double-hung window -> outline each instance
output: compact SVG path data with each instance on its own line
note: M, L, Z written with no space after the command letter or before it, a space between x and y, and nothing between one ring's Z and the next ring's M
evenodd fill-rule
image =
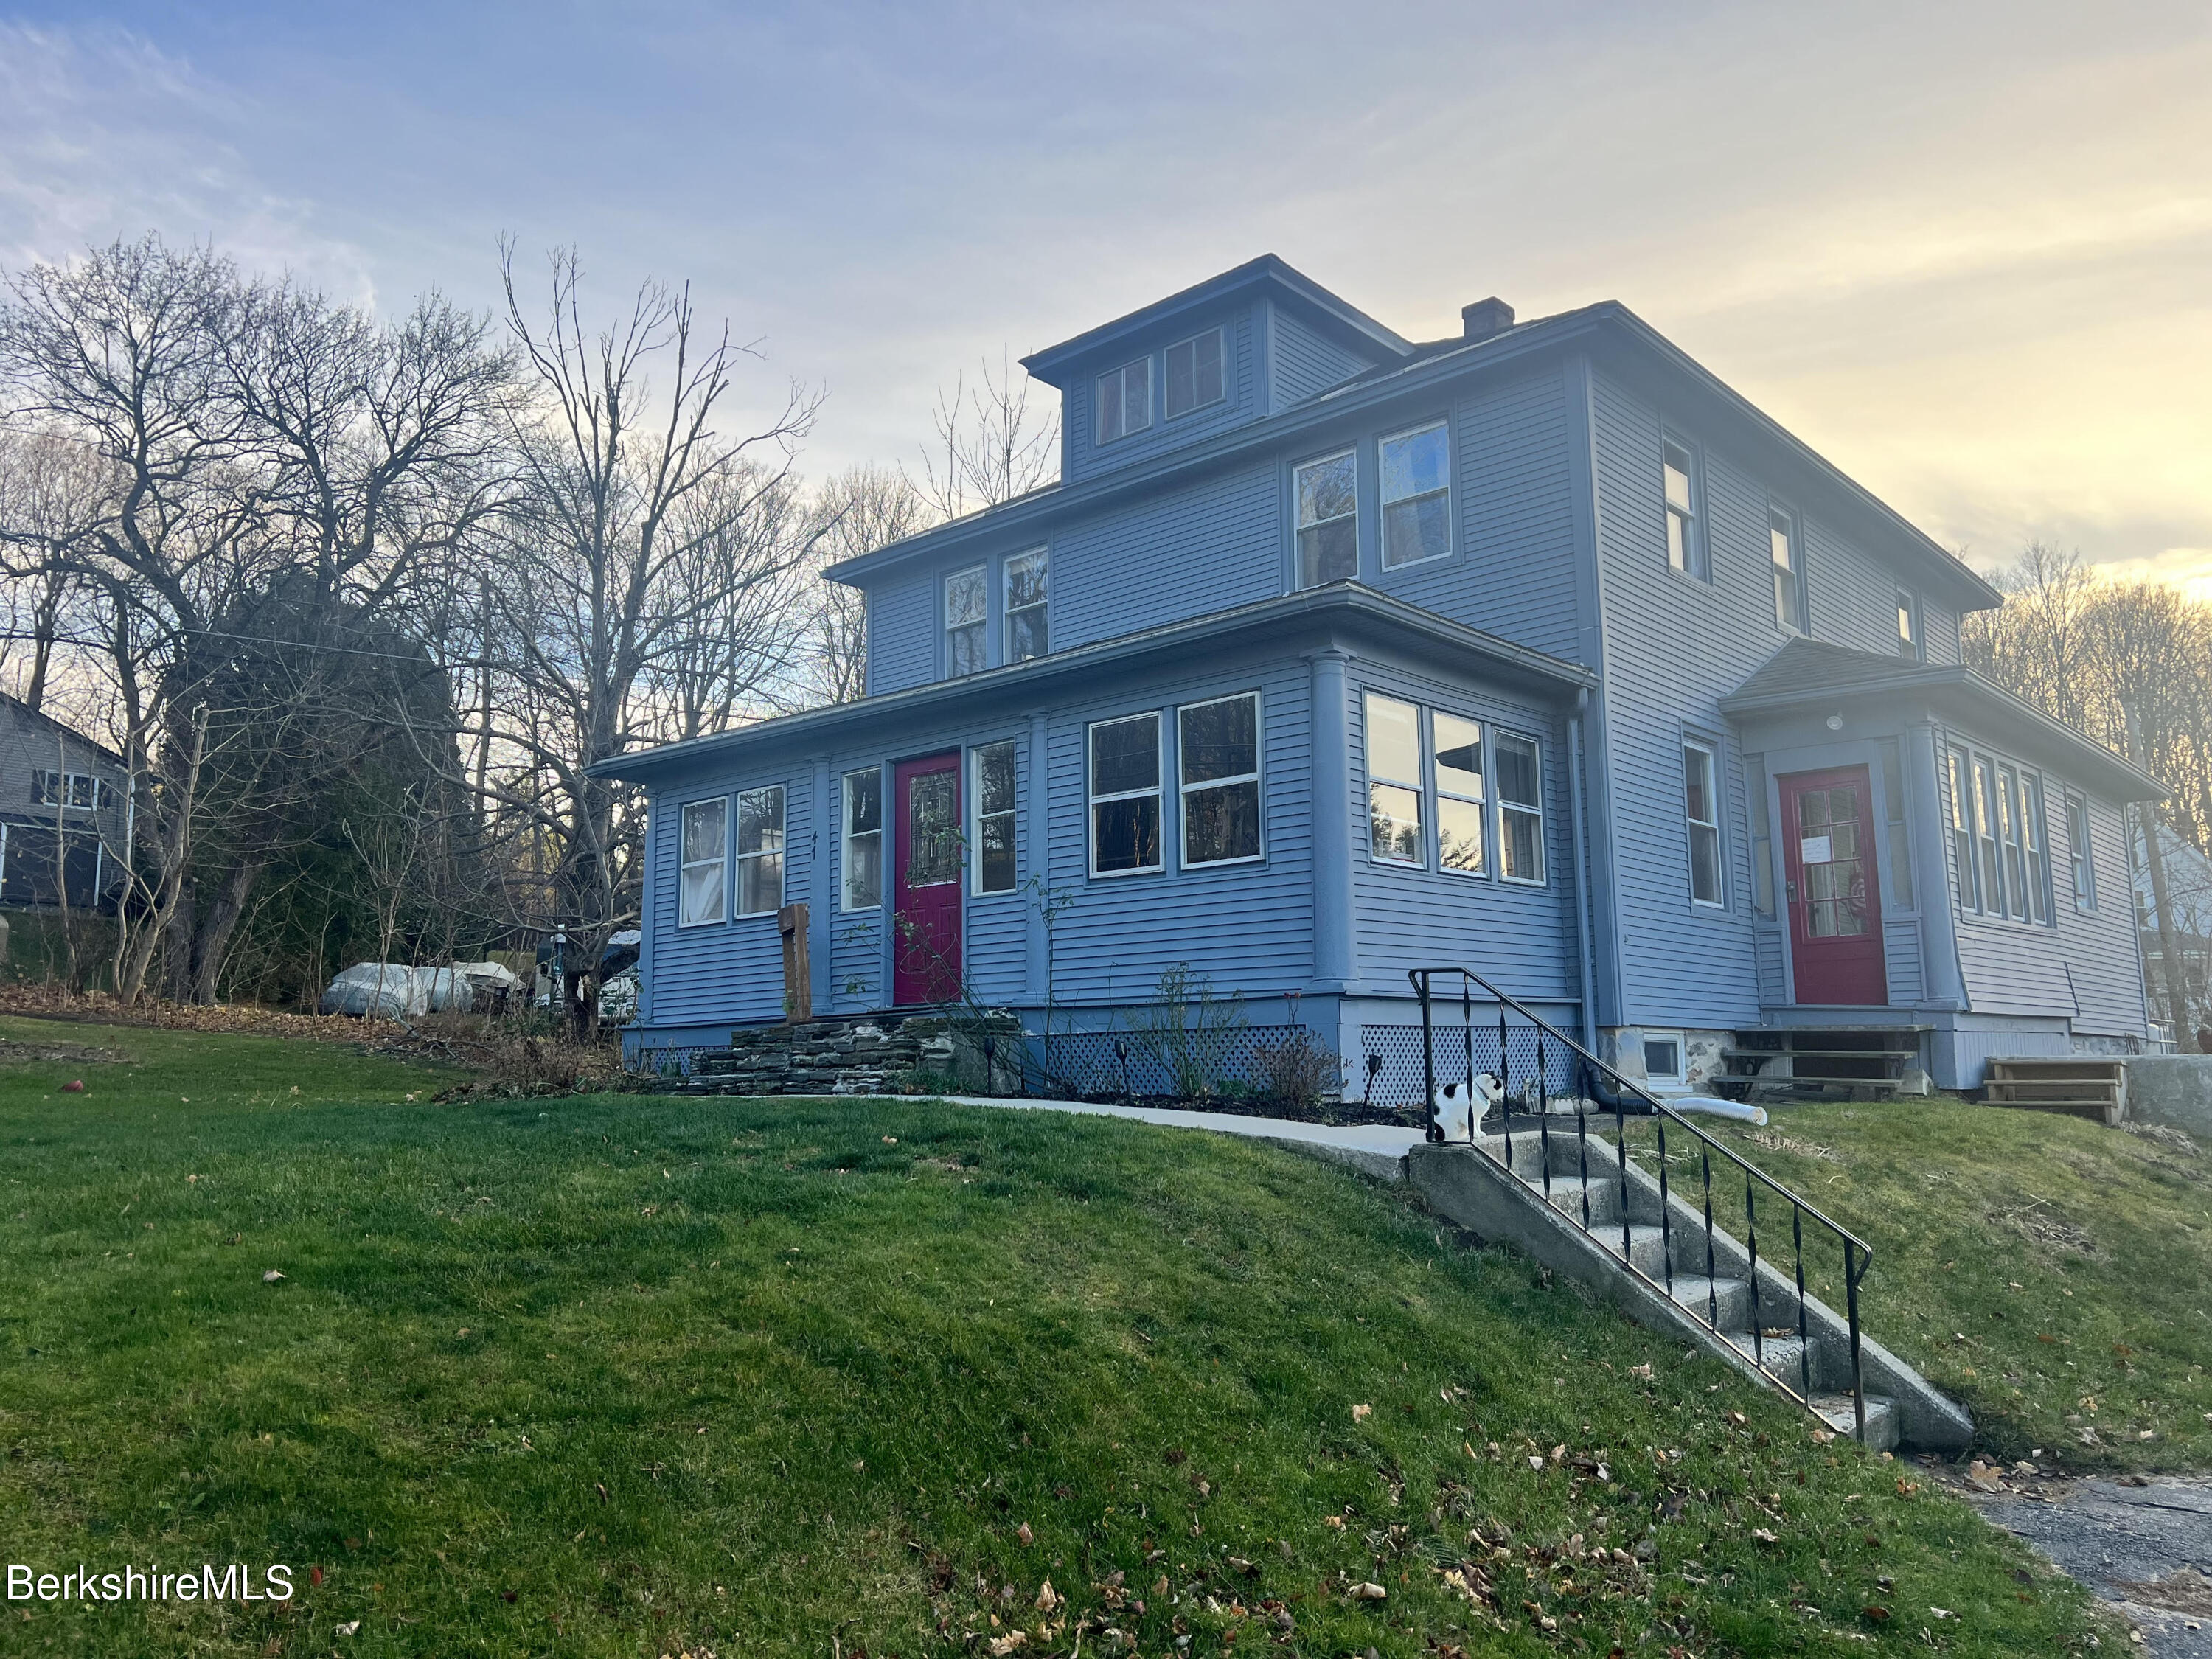
M737 858L738 916L773 915L782 904L785 830L785 792L781 785L742 792L738 795Z
M2044 806L2040 778L2025 771L2021 775L2021 838L2023 846L2029 919L2040 924L2049 921Z
M1155 712L1091 724L1087 734L1091 875L1109 876L1160 871L1164 867L1161 829L1160 715Z
M1671 568L1684 574L1701 578L1705 575L1697 531L1696 478L1692 453L1686 446L1669 439L1662 440L1662 477L1665 506L1668 559Z
M1182 860L1184 867L1255 860L1262 856L1258 694L1249 693L1182 707L1177 712L1179 782L1182 807Z
M1896 594L1898 641L1897 647L1898 655L1917 659L1923 653L1918 603L1914 595L1900 588Z
M1506 881L1540 884L1545 880L1544 816L1540 744L1533 738L1493 732L1492 750L1495 759L1501 830L1501 873Z
M1297 466L1293 480L1297 503L1298 586L1308 587L1354 577L1358 574L1357 531L1357 469L1354 452L1348 451Z
M1806 632L1801 527L1794 515L1778 507L1770 507L1770 544L1775 618L1778 627L1800 634Z
M1987 757L1977 756L1972 758L1973 816L1978 884L1986 913L1999 915L2005 915L2004 887L1996 826L1996 787L1994 765Z
M1715 907L1723 906L1722 866L1715 750L1707 744L1686 739L1682 745L1686 823L1687 830L1691 893L1694 903Z
M1170 420L1225 399L1223 331L1216 328L1168 347L1164 355L1164 410L1166 417Z
M1426 861L1422 813L1421 714L1418 706L1370 692L1364 696L1364 723L1370 809L1370 855L1378 861L1424 866Z
M1134 361L1097 378L1097 442L1103 445L1146 428L1152 424L1150 356Z
M1379 446L1382 534L1382 562L1385 569L1447 556L1452 550L1449 426L1440 421L1416 430L1382 439Z
M1951 836L1960 908L1979 913L1985 908L1974 845L1972 785L1970 758L1966 750L1954 747L1948 752Z
M945 580L945 621L950 673L954 678L981 672L987 665L986 638L988 608L988 568L980 565L950 574Z
M2033 904L2029 896L2019 779L2013 766L2000 763L1996 770L1999 838L2008 912L2015 920L2032 920Z
M1486 871L1487 812L1485 753L1480 724L1439 711L1431 711L1439 860L1440 868L1448 872L1480 875Z
M2087 808L2085 798L2069 793L2064 799L2069 848L2069 870L2074 902L2077 909L2087 911L2094 910L2097 903L2090 842Z
M1048 648L1048 553L1042 549L1009 557L1005 562L1005 663L1012 664L1045 654Z
M974 889L980 894L1012 892L1017 885L1016 797L1016 744L1007 740L979 746L974 751L977 854Z
M685 803L680 814L679 927L692 927L723 922L726 895L728 803L726 797Z
M842 909L849 910L872 908L880 905L883 883L883 787L881 769L873 768L846 774L842 780Z

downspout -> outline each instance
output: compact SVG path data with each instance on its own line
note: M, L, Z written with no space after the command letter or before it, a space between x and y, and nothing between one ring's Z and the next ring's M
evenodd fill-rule
M1596 1043L1591 933L1592 920L1585 822L1583 720L1590 699L1587 687L1577 690L1574 714L1569 720L1572 841L1575 870L1577 964L1578 974L1580 1028L1583 1046L1595 1053Z

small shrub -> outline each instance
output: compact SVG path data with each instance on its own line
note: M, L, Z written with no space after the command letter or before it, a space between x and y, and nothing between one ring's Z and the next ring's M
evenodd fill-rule
M1344 1083L1342 1059L1319 1043L1310 1032L1301 1027L1280 1042L1259 1045L1255 1053L1253 1066L1260 1093L1309 1109L1340 1095Z

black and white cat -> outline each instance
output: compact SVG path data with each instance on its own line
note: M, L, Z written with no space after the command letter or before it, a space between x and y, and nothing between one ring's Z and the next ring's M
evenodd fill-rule
M1504 1091L1498 1079L1486 1072L1476 1074L1472 1095L1464 1083L1455 1081L1438 1087L1431 1102L1432 1120L1446 1141L1473 1141L1476 1128L1499 1103Z

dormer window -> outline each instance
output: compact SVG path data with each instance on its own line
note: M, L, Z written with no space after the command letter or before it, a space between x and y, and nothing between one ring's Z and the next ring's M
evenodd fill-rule
M1097 441L1103 445L1148 428L1152 423L1151 383L1151 359L1146 356L1098 378Z
M1218 328L1170 346L1165 354L1164 405L1166 417L1170 420L1225 399L1223 331Z

